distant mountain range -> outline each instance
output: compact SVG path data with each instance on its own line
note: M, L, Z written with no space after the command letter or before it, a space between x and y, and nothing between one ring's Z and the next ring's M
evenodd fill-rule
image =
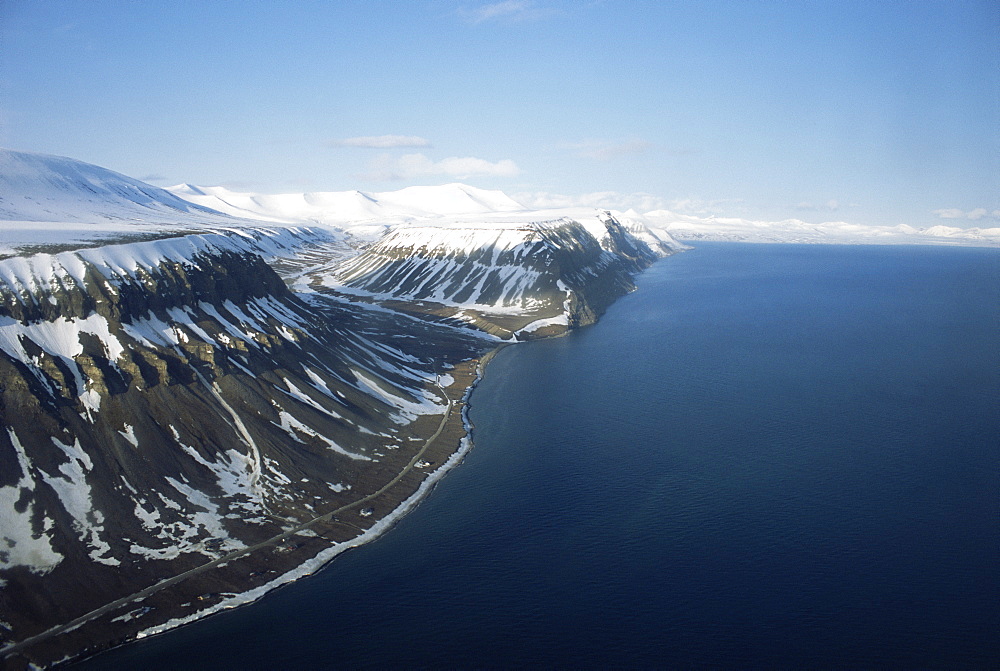
M893 226L866 226L840 221L811 223L796 219L777 221L763 221L724 217L698 217L682 215L665 210L658 210L645 213L644 220L669 232L678 239L691 242L710 241L765 243L822 244L938 244L976 246L1000 246L1000 227L988 228L963 228L941 225L920 229L904 224Z
M452 215L495 216L529 211L501 191L488 191L460 184L426 187L409 187L397 191L369 193L359 191L296 193L270 195L231 191L222 187L198 187L186 184L168 188L168 192L193 203L235 216L274 222L309 222L351 228L363 235L363 224L372 222L395 223ZM896 226L866 226L840 221L811 223L796 219L766 221L727 217L685 215L662 209L641 213L629 211L624 216L667 232L677 240L770 243L851 244L955 244L979 246L1000 246L1000 227L962 228L942 225L921 229L903 224ZM557 218L563 210L541 210L543 218Z
M366 193L358 191L297 193L270 195L235 192L222 187L199 187L185 184L168 188L167 191L187 201L234 216L289 223L306 221L334 225L375 220L384 221L402 221L409 219L461 214L480 214L525 211L524 207L499 191L489 191L462 184L454 183L435 187L415 186L389 192Z
M0 256L50 245L65 248L158 234L166 226L194 230L231 225L244 225L247 220L268 224L322 225L349 231L357 241L374 241L393 225L432 220L549 220L567 216L590 218L595 208L530 210L503 193L455 183L436 186L417 186L386 192L353 191L265 194L233 191L224 187L183 184L163 189L94 165L63 157L0 149L0 220L6 221L0 245ZM666 209L641 213L630 211L622 215L685 241L727 241L779 243L1000 245L1000 227L963 228L941 225L923 229L906 226L865 226L841 221L814 223L793 219L773 222L726 217L684 215Z

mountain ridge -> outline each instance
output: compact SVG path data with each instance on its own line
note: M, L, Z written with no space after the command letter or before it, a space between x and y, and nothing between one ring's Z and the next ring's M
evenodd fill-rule
M70 217L76 219L88 216L95 205L114 203L123 209L121 217L127 216L130 205L136 214L163 211L188 215L195 213L215 215L219 213L176 196L168 191L102 167L64 157L46 154L6 150L0 150L0 218L8 220L50 221L52 216ZM29 202L11 203L12 194L17 194Z

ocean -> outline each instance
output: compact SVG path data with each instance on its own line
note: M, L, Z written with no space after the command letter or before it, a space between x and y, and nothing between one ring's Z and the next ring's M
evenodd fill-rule
M509 347L498 355L470 399L476 447L421 505L377 541L340 556L324 570L244 607L121 648L73 667L80 669L449 668L750 668L998 668L1000 657L1000 250L939 247L704 244L657 263L638 278L639 289L614 304L599 323L561 338Z

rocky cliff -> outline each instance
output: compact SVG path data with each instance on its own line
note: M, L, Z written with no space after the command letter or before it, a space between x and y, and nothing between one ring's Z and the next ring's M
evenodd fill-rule
M633 276L656 260L676 250L669 237L656 238L653 233L633 221L631 231L608 212L595 212L582 223L570 218L502 225L409 226L397 228L336 269L324 285L384 300L406 301L408 308L462 319L504 339L527 339L560 334L571 328L591 323L617 298L634 289Z
M401 469L415 448L417 418L443 414L447 401L434 383L438 373L485 349L478 335L381 313L361 315L353 306L315 299L309 304L292 292L263 258L220 236L198 236L0 262L0 536L0 637L7 642L21 640L145 586L274 535L339 504L375 491ZM401 333L421 335L420 352L412 339L395 337Z

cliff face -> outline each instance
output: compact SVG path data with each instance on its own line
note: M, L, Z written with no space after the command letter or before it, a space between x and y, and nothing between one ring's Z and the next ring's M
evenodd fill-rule
M375 298L407 301L412 308L460 318L502 338L527 339L558 334L574 327L592 323L617 297L634 290L633 275L675 249L643 229L644 239L605 212L585 224L570 219L506 226L409 227L396 229L338 268L325 284L345 291L359 291Z

